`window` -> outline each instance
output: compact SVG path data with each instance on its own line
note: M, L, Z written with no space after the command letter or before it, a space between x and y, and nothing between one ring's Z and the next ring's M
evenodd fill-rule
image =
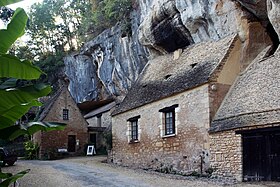
M175 134L175 109L171 110L173 111L166 112L164 113L165 119L165 135L168 135Z
M161 136L165 136L174 135L176 134L175 115L175 108L179 107L178 106L178 104L176 104L169 107L164 108L158 111L162 113L162 121L161 132Z
M69 110L67 109L63 109L63 120L69 120Z
M134 140L132 141L137 140L138 140L138 120L137 119L133 121L131 121L131 140Z
M128 142L130 143L134 143L139 142L139 132L140 134L139 125L139 120L140 116L136 116L136 117L131 118L127 120L128 122L128 133L127 131L128 138Z
M96 116L97 118L97 127L101 127L102 125L102 117L101 119L102 114Z

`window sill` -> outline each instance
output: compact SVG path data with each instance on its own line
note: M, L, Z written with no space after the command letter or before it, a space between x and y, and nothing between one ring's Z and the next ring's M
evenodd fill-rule
M133 144L141 142L138 140L131 140L130 139L129 144Z
M163 135L162 138L164 138L175 137L177 135L175 134L171 134L169 135Z

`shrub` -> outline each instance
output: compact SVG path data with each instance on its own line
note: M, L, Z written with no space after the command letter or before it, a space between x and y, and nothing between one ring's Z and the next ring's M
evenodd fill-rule
M24 143L25 153L25 159L31 160L38 159L38 157L39 145L36 143L31 142L33 141L28 141Z

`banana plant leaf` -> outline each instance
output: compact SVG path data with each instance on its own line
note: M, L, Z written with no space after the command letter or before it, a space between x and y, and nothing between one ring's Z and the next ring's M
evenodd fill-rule
M29 170L22 171L16 174L11 176L2 182L0 183L0 187L6 187L13 183L18 179L22 177L30 171L30 169L27 169ZM10 175L12 174L7 174Z
M22 1L23 0L0 0L0 7L3 6L4 6L15 3Z
M15 88L3 90L0 90L0 96L1 94L0 101L0 129L5 128L11 125L12 125L20 118L33 106L41 106L41 103L37 101L37 99L43 96L48 95L51 91L51 87L43 84L39 84L35 85L18 88Z
M25 114L28 112L31 107L35 106L39 106L43 105L39 102L34 100L29 103L25 105L18 105L11 108L6 111L3 112L0 116L0 129L8 127L12 125Z
M28 18L26 13L25 13L24 9L20 8L17 8L10 22L7 27L7 29L4 29L0 30L0 54L4 54L7 53L7 52L13 43L20 37L24 34L24 32ZM3 4L9 3L7 2L1 1L2 5ZM0 5L1 7L1 3Z
M32 85L23 87L6 89L7 90L0 90L0 115L7 112L7 110L16 106L21 105L23 106L28 104L32 101L36 99L47 95L51 92L51 88L49 85L41 84L35 84L37 85Z
M1 173L0 171L0 179L6 179L12 176L12 174L10 173Z
M54 130L63 130L66 126L67 125L63 123L53 122L30 122L26 124L16 125L14 125L6 128L0 129L0 135L1 139L6 140L12 140L22 135L26 134L31 135L38 131L44 131L46 132Z
M0 55L0 69L1 69L0 73L0 77L11 78L23 79L27 80L38 79L43 72L37 67L33 65L32 64L31 62L26 60L24 61L22 61L16 57L9 55ZM1 42L0 44L1 46Z

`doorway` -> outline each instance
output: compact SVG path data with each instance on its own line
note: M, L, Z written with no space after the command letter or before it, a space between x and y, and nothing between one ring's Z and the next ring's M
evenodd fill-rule
M75 152L76 150L76 136L74 135L68 135L68 152Z
M91 135L90 133L90 143L94 145L95 149L98 147L96 147L97 145L97 134L96 133L92 133Z
M272 131L272 129L268 129L249 132L242 134L243 146L243 181L280 181L280 129L277 128Z

